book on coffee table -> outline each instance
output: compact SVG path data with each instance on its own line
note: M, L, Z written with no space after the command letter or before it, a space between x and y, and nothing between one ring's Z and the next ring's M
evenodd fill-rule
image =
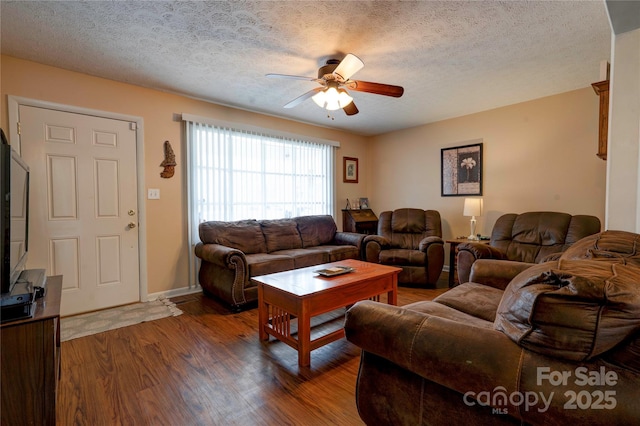
M336 266L330 268L315 270L314 272L326 277L330 277L332 276L339 275L347 273L354 271L354 268L341 266Z

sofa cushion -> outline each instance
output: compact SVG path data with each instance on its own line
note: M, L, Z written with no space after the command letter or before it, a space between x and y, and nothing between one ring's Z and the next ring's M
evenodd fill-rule
M436 302L486 321L494 322L497 309L500 303L503 293L500 289L478 283L468 282L450 289L433 300Z
M266 242L259 223L255 220L243 220L234 222L212 221L204 222L199 225L199 235L202 242L206 244L217 244L237 249L247 254L266 252Z
M477 327L487 329L493 329L493 323L461 311L433 301L420 301L402 306L402 308L411 311L418 312L440 318L443 318L473 327Z
M249 270L249 276L252 277L274 273L294 269L295 267L294 261L292 257L285 255L276 255L264 253L257 253L246 256L247 263Z
M425 211L420 209L405 208L403 209L399 209L394 212L391 219L391 229L393 232L408 233L422 233L426 231Z
M498 309L495 322L496 329L504 332L514 341L527 349L547 355L578 361L590 359L611 349L640 329L640 294L637 290L640 280L640 268L619 263L588 260L559 260L532 266L516 276L506 288Z
M332 262L339 261L347 259L360 259L360 252L358 248L354 246L350 245L329 245L325 244L320 246L310 247L305 250L316 252L320 252L325 254L326 261L324 263L328 262Z
M295 218L302 242L302 247L305 248L317 246L330 243L332 242L337 231L337 227L332 216L328 215L316 215L314 216L304 216Z
M409 265L424 266L427 261L427 253L418 250L402 249L390 249L381 251L379 257L380 263L387 265Z
M515 219L512 230L512 237L513 241L526 244L532 244L544 246L556 245L560 245L564 244L565 239L572 216L566 213L548 212L529 212L520 214Z
M270 253L270 254L277 255L281 255L288 256L292 258L296 269L320 264L328 262L328 256L324 253L301 248L296 249L280 250Z
M571 220L571 215L565 213L547 212L530 212L518 215L515 220L512 230L512 240L507 249L507 257L510 259L520 259L526 262L536 263L546 256L553 253L560 252L564 249L565 239Z
M527 212L520 214L505 214L498 218L492 231L491 238L491 246L495 247L505 253L508 259L532 263L540 263L548 256L565 250L582 237L593 234L600 231L600 220L594 216L578 215L572 216L566 213L556 212Z
M266 251L269 253L280 250L302 248L302 242L298 231L296 221L289 219L284 219L280 220L264 220L259 222L266 242Z

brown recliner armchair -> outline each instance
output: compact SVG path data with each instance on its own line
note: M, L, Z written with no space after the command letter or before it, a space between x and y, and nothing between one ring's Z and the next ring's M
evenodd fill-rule
M459 244L457 248L457 267L458 283L468 282L472 264L478 259L492 259L507 260L530 263L539 263L558 256L574 243L587 236L600 232L601 228L600 220L596 216L582 215L573 215L557 212L529 212L520 214L506 214L498 218L493 228L489 245L477 242L467 242Z
M363 259L369 262L394 266L402 268L398 278L398 283L411 284L426 284L435 285L441 273L444 262L444 242L442 238L442 231L440 213L434 210L425 210L410 208L404 208L391 211L382 212L379 217L378 228L378 235L371 235L366 237L363 242Z
M360 417L368 425L589 425L620 425L639 424L640 406L637 402L640 380L640 234L618 231L607 231L584 238L565 251L557 260L536 264L499 260L479 260L473 264L470 281L453 288L431 301L419 301L402 307L366 300L357 303L347 311L345 330L347 340L362 348L355 395Z

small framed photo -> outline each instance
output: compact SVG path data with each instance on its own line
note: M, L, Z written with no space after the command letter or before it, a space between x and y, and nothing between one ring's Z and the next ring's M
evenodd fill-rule
M459 196L482 195L482 183L483 169L482 165L483 157L483 143L476 143L472 144L450 148L443 148L441 151L441 196Z
M348 183L358 183L358 158L350 157L343 157L343 182Z
M369 209L369 202L368 198L364 197L366 198L360 198L359 202L361 210L362 209Z

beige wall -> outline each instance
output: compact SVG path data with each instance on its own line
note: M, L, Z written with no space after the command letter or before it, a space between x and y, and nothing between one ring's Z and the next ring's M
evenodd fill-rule
M464 197L442 197L440 185L441 149L467 144L470 140L483 139L483 187L484 215L478 219L478 232L489 235L496 219L504 213L519 213L527 211L559 211L574 214L588 214L598 216L604 225L606 162L596 157L598 128L598 99L591 87L575 91L396 132L376 137L372 141L369 174L367 178L370 201L374 210L379 211L401 207L412 207L438 210L442 214L444 239L469 235L469 218L462 216Z
M146 218L147 240L140 243L147 246L147 261L148 293L152 294L186 287L188 283L188 255L189 251L186 224L185 188L181 122L175 118L175 114L186 113L306 135L338 141L342 144L337 153L337 168L336 172L337 192L336 219L340 228L342 220L340 210L349 198L366 196L365 185L362 178L358 184L342 184L342 156L359 157L360 176L368 174L367 138L325 128L312 126L221 106L184 97L68 71L6 56L0 56L1 73L0 102L2 129L8 129L7 95L11 95L72 106L142 117L144 121L144 150L145 162L144 179L146 188L160 188L161 200L146 200ZM162 169L159 165L164 158L163 144L166 139L170 141L176 154L177 165L176 174L173 179L162 179L159 175Z

